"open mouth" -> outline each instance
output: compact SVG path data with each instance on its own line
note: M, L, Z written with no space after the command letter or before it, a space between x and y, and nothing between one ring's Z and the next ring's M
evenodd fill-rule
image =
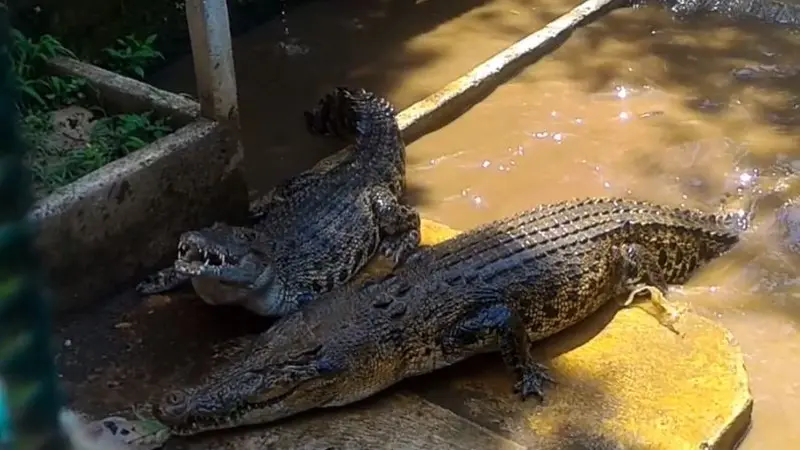
M210 250L202 249L186 244L181 244L178 249L178 259L195 267L212 266L221 266L233 263L232 258L228 258L223 254Z

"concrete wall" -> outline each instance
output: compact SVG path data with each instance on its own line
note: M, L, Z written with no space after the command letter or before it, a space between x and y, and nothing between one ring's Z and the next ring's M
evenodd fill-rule
M241 222L246 219L248 202L247 189L240 167L241 151L226 129L219 123L199 118L199 105L191 100L75 60L61 59L52 62L53 70L59 73L83 76L99 93L104 106L126 112L153 110L161 116L170 116L174 125L180 126L177 131L60 189L38 202L31 214L40 227L39 242L50 283L55 293L55 310L60 312L104 298L174 259L178 237L184 231L209 225L215 221Z

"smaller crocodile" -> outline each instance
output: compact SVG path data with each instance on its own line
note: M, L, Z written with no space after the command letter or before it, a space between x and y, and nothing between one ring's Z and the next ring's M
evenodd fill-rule
M336 136L355 141L349 148L322 161L313 168L280 184L251 208L253 219L252 230L237 227L227 228L220 224L185 233L179 239L179 253L173 267L160 272L137 287L141 293L152 293L168 290L189 279L201 297L210 304L239 304L262 316L281 316L289 313L321 294L345 283L355 276L377 252L385 256L396 266L418 247L420 218L415 209L401 201L405 186L405 148L392 106L388 101L362 89L338 88L321 99L315 110L305 112L306 124L311 133Z
M157 419L169 426L175 435L189 435L212 430L271 422L313 409L339 406L362 400L404 379L434 371L480 353L500 351L506 364L517 373L517 388L523 398L543 396L543 384L551 378L526 350L529 344L573 326L614 298L649 293L654 301L663 302L668 284L684 283L698 267L729 250L749 226L749 213L706 214L699 211L666 207L634 200L607 198L564 202L548 205L480 227L432 247L423 247L386 277L373 279L361 287L350 285L327 293L322 298L279 320L274 326L252 340L250 349L214 369L204 382L167 393L153 409Z

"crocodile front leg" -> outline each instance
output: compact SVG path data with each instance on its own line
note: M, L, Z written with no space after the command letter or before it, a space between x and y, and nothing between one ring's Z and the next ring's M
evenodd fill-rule
M420 241L420 215L413 207L400 203L395 195L387 188L383 186L378 186L369 191L369 197L375 214L382 239L378 251L396 266L402 262L416 250Z
M187 275L177 272L172 266L159 271L148 277L137 285L135 289L139 294L146 295L153 295L174 290L189 282L191 277Z

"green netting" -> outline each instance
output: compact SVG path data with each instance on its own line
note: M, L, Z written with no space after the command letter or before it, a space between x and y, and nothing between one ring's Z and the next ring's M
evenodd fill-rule
M50 345L51 319L41 283L39 259L34 248L35 228L26 218L33 202L29 172L22 162L25 152L17 126L16 91L11 68L8 12L4 5L0 3L0 377L5 393L0 395L0 438L10 442L0 443L0 447L24 450L57 450L69 448L57 425L61 399L57 388L54 365Z

